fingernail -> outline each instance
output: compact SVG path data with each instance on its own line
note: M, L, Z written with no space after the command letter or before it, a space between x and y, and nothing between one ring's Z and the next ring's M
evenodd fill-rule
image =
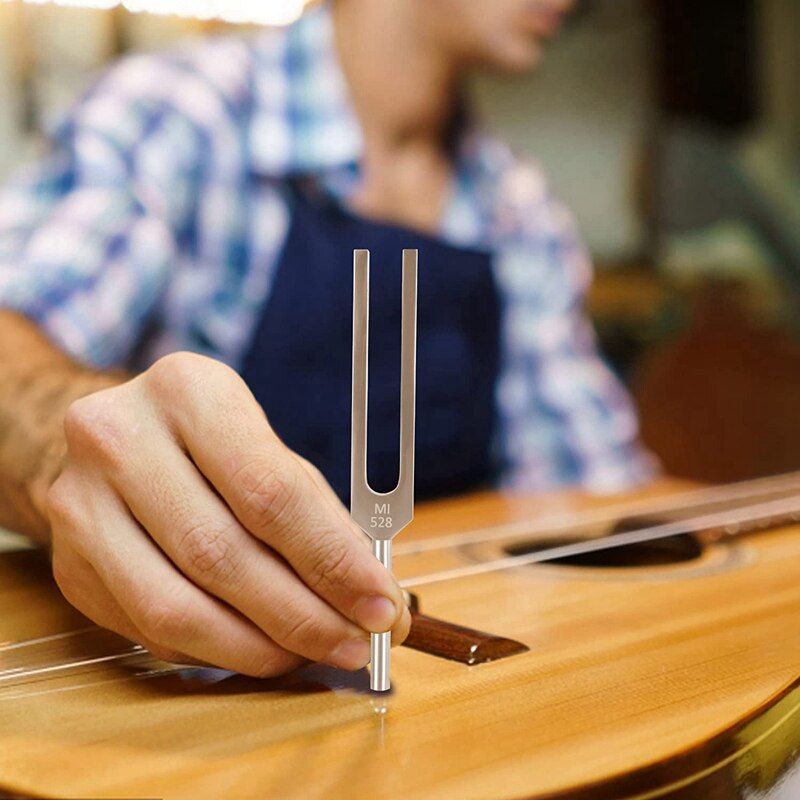
M370 643L361 639L352 639L342 643L333 650L329 656L329 662L334 665L341 668L351 670L357 670L363 668L370 661Z
M388 597L373 595L360 600L354 610L354 616L356 623L366 630L373 633L380 633L388 631L393 627L398 615L397 607Z

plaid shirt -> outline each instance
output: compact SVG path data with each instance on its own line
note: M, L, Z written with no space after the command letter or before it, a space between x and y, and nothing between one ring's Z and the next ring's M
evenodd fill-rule
M288 176L304 174L343 204L357 185L362 136L335 51L329 8L322 6L286 30L266 32L253 39L222 38L190 44L169 54L131 56L102 77L55 129L48 158L20 173L0 195L0 305L31 317L62 349L91 365L142 368L168 352L183 349L207 354L238 367L266 299L290 221L285 189ZM537 167L515 159L505 147L472 129L461 136L456 159L456 179L439 234L449 242L490 249L503 307L501 372L497 382L499 481L504 485L536 490L573 482L601 492L622 489L650 476L653 464L637 445L637 420L623 389L597 355L594 336L580 309L592 269L567 210L553 198Z

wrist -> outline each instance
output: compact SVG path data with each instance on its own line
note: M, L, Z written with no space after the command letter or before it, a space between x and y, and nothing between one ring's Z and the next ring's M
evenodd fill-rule
M35 377L20 375L18 401L26 406L28 412L17 417L16 423L0 443L0 460L2 507L1 524L25 534L42 543L48 543L50 530L47 496L50 488L62 471L67 453L67 447L63 427L64 418L70 405L80 398L117 385L128 377L120 373L92 373L76 367L72 369L40 369Z

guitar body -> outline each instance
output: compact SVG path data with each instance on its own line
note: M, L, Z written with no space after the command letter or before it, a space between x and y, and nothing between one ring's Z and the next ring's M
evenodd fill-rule
M275 798L582 798L800 798L800 772L793 771L800 746L800 693L792 691L800 674L800 526L778 528L707 546L694 559L626 568L539 564L415 585L422 613L527 644L528 651L474 667L403 647L393 650L393 693L384 702L369 693L366 671L353 675L316 665L283 679L260 681L211 670L170 670L141 654L103 660L119 643L98 631L59 636L88 626L56 593L43 558L31 550L0 555L0 643L54 637L19 647L0 648L0 791L44 797ZM667 482L633 498L590 499L568 494L539 498L480 495L419 507L415 522L398 538L394 572L404 580L499 559L526 536L498 537L497 526L604 506L618 508L580 536L598 535L629 507L640 513L650 498L687 488ZM466 545L414 550L418 543L480 529ZM542 537L544 546L576 535L564 529Z

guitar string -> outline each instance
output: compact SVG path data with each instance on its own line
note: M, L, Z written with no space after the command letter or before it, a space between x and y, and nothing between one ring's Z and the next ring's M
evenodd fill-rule
M781 499L662 524L582 542L548 548L520 556L512 556L487 562L417 576L400 581L402 588L411 588L506 570L515 567L544 562L555 559L613 549L628 545L659 540L682 533L695 532L717 527L727 528L731 535L736 533L736 527L748 523L767 522L779 516L784 518L791 515L800 520L800 498L781 498ZM14 681L13 686L28 677L40 674L51 673L143 655L147 652L138 645L133 645L129 651L106 656L34 667L0 670L0 681ZM81 635L92 629L83 629L2 645L0 652L32 646Z
M0 653L17 649L21 647L43 644L59 640L69 636L76 636L96 630L94 627L84 627L86 628L76 629L72 631L59 633L27 640L20 642L5 642L0 645Z
M151 669L133 674L106 678L99 678L65 686L39 688L39 683L34 684L36 688L25 688L21 691L15 692L5 689L0 692L0 702L6 702L32 698L38 696L56 694L80 690L89 687L114 683L127 682L132 680L139 681L176 674L184 671L187 667L181 666L171 666L161 669Z
M800 522L800 498L775 500L738 509L733 512L725 511L703 515L699 517L656 525L633 531L610 535L588 541L552 547L519 556L510 556L495 560L412 577L399 581L401 587L407 589L505 570L515 567L618 548L624 546L654 541L684 533L697 532L717 527L728 528L729 535L736 535L735 527L748 523L767 522L778 517L784 518L791 516Z
M25 678L57 672L67 669L75 669L83 667L90 667L95 665L129 658L140 655L150 655L144 648L138 645L132 645L129 651L68 662L61 662L45 666L26 668L16 668L0 671L0 683L14 680L15 682Z
M601 508L574 512L568 511L546 514L533 522L524 520L426 539L418 542L394 543L394 556L409 555L524 535L556 532L574 528L610 522L634 514L651 514L677 510L682 511L729 501L746 500L764 495L793 491L800 493L800 471L775 476L730 484L722 487L711 487L652 498L612 504Z

